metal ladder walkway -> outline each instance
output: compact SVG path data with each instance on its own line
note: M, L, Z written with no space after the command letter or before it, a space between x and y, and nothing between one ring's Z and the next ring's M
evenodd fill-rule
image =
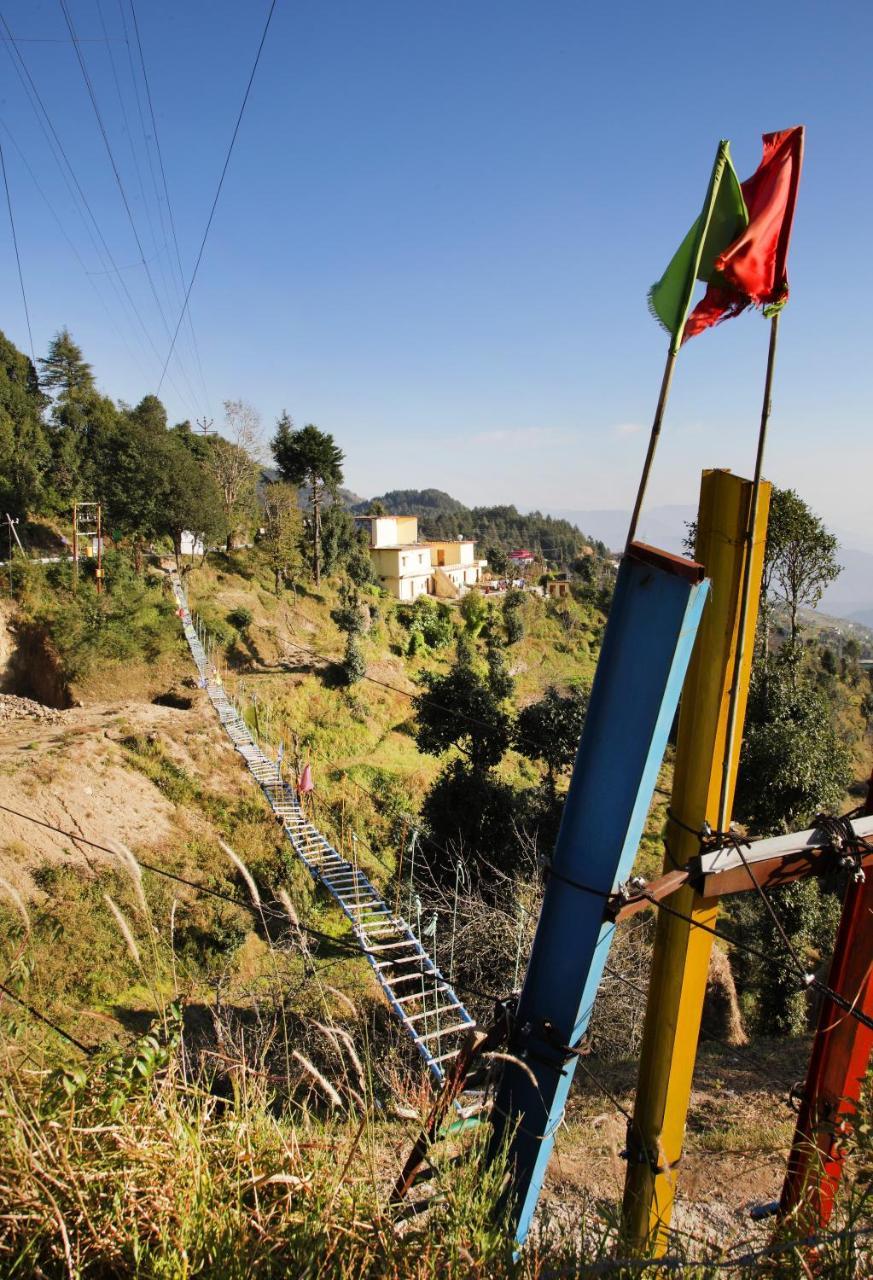
M262 751L211 664L193 622L181 582L175 573L170 576L184 633L207 694L227 734L262 789L293 848L317 884L325 886L352 924L353 932L391 1008L420 1053L437 1084L444 1078L445 1066L455 1058L474 1019L421 944L406 919L394 913L364 873L337 852L321 832L306 819L293 789L281 779L279 764Z

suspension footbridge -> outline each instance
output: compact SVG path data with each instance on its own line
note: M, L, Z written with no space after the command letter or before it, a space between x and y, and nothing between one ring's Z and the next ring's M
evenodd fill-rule
M306 816L292 787L282 778L280 763L265 753L252 734L234 700L228 694L210 660L178 576L173 574L171 580L185 636L205 690L227 735L255 779L294 850L316 883L327 890L349 921L355 937L391 1009L423 1059L435 1083L440 1084L474 1024L474 1020L451 985L425 949L411 925L386 903L378 889L358 866L344 857Z

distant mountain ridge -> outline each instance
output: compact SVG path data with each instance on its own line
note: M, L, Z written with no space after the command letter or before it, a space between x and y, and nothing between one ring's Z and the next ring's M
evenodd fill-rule
M837 618L841 618L873 628L873 553L842 544L838 556L843 569L837 580L827 588L820 603L821 611ZM638 538L672 552L682 552L687 522L696 518L696 507L676 504L655 507L643 511L639 526ZM553 509L554 516L580 524L613 549L621 548L624 544L631 512L620 509L586 510Z

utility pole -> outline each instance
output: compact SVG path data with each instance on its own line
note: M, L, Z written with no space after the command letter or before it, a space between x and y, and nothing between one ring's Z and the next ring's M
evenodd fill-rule
M13 556L13 537L23 555L25 554L16 527L19 523L19 518L14 518L7 512L5 516L8 529L9 553L9 583L10 597L13 593L13 568L12 564Z
M197 425L202 435L205 436L211 435L215 419L203 417L196 420Z
M102 523L102 508L99 502L73 502L73 588L76 589L78 582L78 569L81 550L81 539L87 539L91 543L96 542L96 564L95 577L97 594L101 594L103 589L103 567L102 546L103 542Z

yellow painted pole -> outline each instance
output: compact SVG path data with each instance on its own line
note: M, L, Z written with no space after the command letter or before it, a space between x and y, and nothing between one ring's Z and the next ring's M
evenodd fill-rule
M682 696L671 808L679 822L668 818L666 870L683 865L699 851L698 832L706 821L716 829L723 798L726 815L731 813L753 653L770 497L770 483L761 481L751 540L751 580L744 610L743 593L753 483L721 470L703 472L695 553L712 583L712 595L705 611ZM628 1140L628 1165L622 1219L623 1247L636 1252L664 1252L681 1156L713 936L663 911L658 919L643 1038L634 1116ZM714 924L718 904L684 887L669 900L674 909L709 927ZM741 622L745 638L733 716L730 703ZM728 775L724 771L728 726L733 722Z

